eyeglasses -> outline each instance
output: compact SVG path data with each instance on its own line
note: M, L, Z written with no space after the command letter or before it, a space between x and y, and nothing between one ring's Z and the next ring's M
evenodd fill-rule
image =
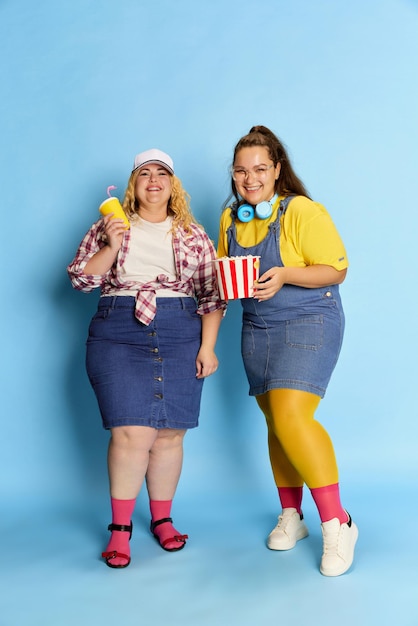
M251 173L253 177L260 179L266 177L267 173L274 165L272 164L268 166L264 165L260 165L255 167L250 170L245 169L240 167L232 167L230 171L231 171L231 175L234 181L243 181Z

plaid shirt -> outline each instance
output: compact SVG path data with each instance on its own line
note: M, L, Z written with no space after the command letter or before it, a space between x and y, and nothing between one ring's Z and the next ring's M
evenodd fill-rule
M150 324L156 313L156 289L167 288L179 292L179 296L184 295L196 298L198 307L197 312L201 315L207 314L219 309L226 310L226 303L220 299L213 263L216 254L213 244L203 229L194 223L190 225L191 232L187 233L179 226L173 234L173 247L177 280L170 282L165 274L157 275L156 280L145 283L124 280L122 269L129 250L131 230L125 231L121 247L115 262L111 269L105 275L92 275L83 273L84 268L93 255L106 245L103 220L100 219L92 226L83 239L73 260L67 268L70 279L74 288L85 292L89 292L100 286L102 295L106 295L119 289L132 290L136 298L135 313L138 320L146 325Z

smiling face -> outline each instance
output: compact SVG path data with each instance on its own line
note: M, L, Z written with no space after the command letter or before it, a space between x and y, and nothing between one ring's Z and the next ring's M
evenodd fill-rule
M243 147L236 155L232 170L232 174L238 194L248 203L254 206L262 202L271 200L275 193L275 183L279 176L280 172L280 163L275 167L271 159L267 148L263 146Z
M147 164L139 170L135 184L135 196L139 204L139 213L146 212L157 212L167 211L167 207L172 191L172 177L168 171L160 165L156 164Z

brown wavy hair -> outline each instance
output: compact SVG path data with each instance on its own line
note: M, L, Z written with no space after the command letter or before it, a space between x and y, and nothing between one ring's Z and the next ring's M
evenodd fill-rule
M235 147L233 157L234 164L239 151L244 148L258 146L265 147L275 167L280 163L281 165L280 174L275 184L275 192L279 195L302 195L310 198L305 186L301 180L294 171L284 145L272 131L263 125L252 126L249 132L239 140ZM233 196L237 202L241 202L233 179L231 175L231 193L224 205L225 209L228 205Z
M186 232L190 232L190 223L198 224L192 213L190 206L190 196L183 187L179 178L174 175L170 175L172 179L172 192L168 203L167 214L173 216L172 232L174 232L180 225ZM124 211L128 218L131 218L138 214L139 204L135 196L135 190L136 180L140 170L134 170L130 176L122 205Z

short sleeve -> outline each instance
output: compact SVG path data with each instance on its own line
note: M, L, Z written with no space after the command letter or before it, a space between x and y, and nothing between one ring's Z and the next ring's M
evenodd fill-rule
M230 214L230 208L226 208L223 212L221 216L220 222L218 242L217 251L218 259L228 255L228 242L227 231L232 222Z
M348 268L348 261L345 247L335 225L325 207L302 196L298 196L290 202L287 210L282 219L282 230L280 240L280 247L283 263L288 266L329 265L339 271Z

